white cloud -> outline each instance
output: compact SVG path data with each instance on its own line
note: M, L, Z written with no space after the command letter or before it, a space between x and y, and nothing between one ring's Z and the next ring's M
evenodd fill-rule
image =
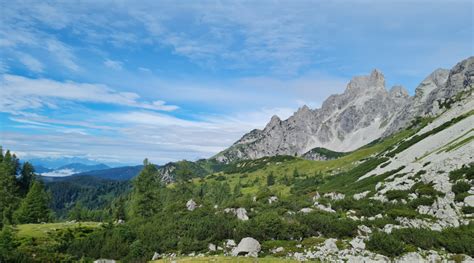
M119 61L109 60L111 59L107 59L104 61L104 65L109 68L116 70L120 70L123 69L123 63Z
M179 107L172 105L167 105L162 101L147 102L141 101L139 94L128 92L118 92L105 85L98 84L80 83L69 81L63 82L47 79L34 79L13 75L1 75L2 87L0 102L0 111L9 112L15 112L27 109L36 109L44 107L54 107L56 100L60 100L84 102L94 102L120 105L153 110L170 111L177 109Z
M55 56L58 61L64 66L73 71L77 71L81 68L76 64L75 59L76 59L73 53L70 48L63 43L59 41L54 39L49 39L46 43L47 48L52 55Z
M44 68L43 64L31 55L24 53L18 53L18 55L20 62L24 64L28 69L34 72L42 72Z

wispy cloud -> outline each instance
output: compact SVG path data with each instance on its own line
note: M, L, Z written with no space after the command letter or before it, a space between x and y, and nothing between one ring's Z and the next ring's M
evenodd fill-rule
M2 88L0 102L0 111L9 112L17 112L23 110L45 107L55 107L55 100L65 100L83 102L91 102L113 104L146 109L164 111L173 111L179 107L172 105L168 105L161 101L156 101L148 102L141 100L139 94L128 92L118 92L104 85L99 84L79 83L69 81L63 82L47 79L34 79L13 75L1 75Z
M108 59L107 59L104 61L104 65L109 68L116 70L121 70L123 68L123 64L122 62Z
M24 64L28 69L34 72L42 72L44 68L43 64L38 60L32 56L28 54L19 52L18 55L20 62Z

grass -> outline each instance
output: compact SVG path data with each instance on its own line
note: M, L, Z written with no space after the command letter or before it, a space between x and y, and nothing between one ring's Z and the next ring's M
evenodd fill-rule
M300 178L311 177L322 174L328 179L334 174L339 174L352 169L370 156L383 152L392 147L398 142L403 139L413 135L414 130L405 130L386 138L362 147L337 159L324 161L313 161L289 156L273 157L274 158L265 157L260 159L235 163L241 167L239 171L231 169L227 170L227 173L222 172L216 173L206 176L205 180L207 183L219 181L220 176L225 176L226 181L232 189L240 182L242 186L242 194L247 195L255 195L260 187L266 184L266 178L271 172L274 175L277 183L269 187L272 192L281 197L289 196L291 187L280 183L285 177L293 179L296 171ZM337 191L340 184L335 182L334 185L326 185L322 191ZM192 181L198 185L202 182L200 178L196 178ZM363 175L358 175L356 179Z
M185 257L169 259L162 259L150 262L159 263L169 263L174 262L178 263L185 262L199 262L203 263L212 262L240 263L251 263L249 262L256 263L258 262L263 263L267 263L276 262L287 263L300 262L296 260L272 257L257 258L241 257L228 257L218 255L220 256L193 257Z
M79 222L75 223L59 222L61 223L56 223L34 224L22 224L16 226L17 233L16 233L19 238L34 238L38 240L44 240L48 239L48 234L57 230L62 229L78 227L86 227L95 228L99 226L99 222Z

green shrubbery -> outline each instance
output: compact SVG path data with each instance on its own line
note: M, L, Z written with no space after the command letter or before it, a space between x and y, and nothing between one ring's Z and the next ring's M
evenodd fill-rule
M298 220L303 226L305 235L309 237L310 236L316 236L320 233L328 237L340 238L345 237L351 237L355 235L357 228L357 223L354 221L349 219L339 218L335 215L327 213L319 212L313 212L303 215L299 215Z
M405 245L403 242L392 235L381 232L375 232L366 243L367 249L390 257L400 256L405 250Z
M474 257L474 223L461 226L457 228L447 228L440 232L427 229L416 228L396 229L390 234L388 234L381 232L377 232L372 235L367 243L367 248L372 251L389 256L397 256L407 251L410 246L420 248L427 250L444 248L451 253L466 254Z
M403 190L390 190L385 193L385 197L386 196L388 200L400 200L405 199L405 201L408 197L409 191Z
M459 202L463 201L465 198L466 197L469 195L468 192L470 190L471 186L469 183L463 181L459 181L461 182L458 182L452 186L452 190L455 194L455 200Z

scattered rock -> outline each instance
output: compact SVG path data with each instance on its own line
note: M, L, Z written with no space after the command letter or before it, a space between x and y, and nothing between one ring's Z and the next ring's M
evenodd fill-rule
M421 263L426 261L421 255L415 252L412 252L408 253L395 260L396 263L408 263L419 262Z
M341 200L345 198L345 195L341 193L333 192L328 193L324 194L324 197L329 198L334 201Z
M358 237L357 237L353 239L349 242L354 249L359 250L364 250L365 248L365 244L362 238Z
M247 212L245 208L238 208L236 211L237 218L240 220L245 221L249 220L249 218L247 214Z
M469 206L474 207L474 195L470 195L470 196L465 197L464 201L465 205Z
M278 197L276 196L271 196L270 198L269 196L268 203L271 204L278 201Z
M245 255L245 256L258 257L258 253L259 253L261 249L261 245L258 241L251 237L247 237L242 239L239 243L237 247L232 250L232 256Z
M313 209L311 208L303 208L299 211L302 213L309 213L313 211Z
M338 251L339 250L336 244L337 239L331 238L330 239L326 239L323 245L323 246L320 247L320 251L321 250L328 253L334 253Z
M360 235L368 235L372 233L372 230L368 227L364 225L359 225L358 227L358 231Z
M116 261L112 259L98 259L93 262L94 263L116 263Z
M186 207L188 211L192 211L196 209L197 205L195 201L192 199L191 198L188 202L187 200Z
M210 243L208 246L209 251L213 251L212 252L217 250L217 248L215 244Z
M353 197L355 200L359 200L366 197L370 192L371 191L366 191L356 194L354 194Z
M159 253L155 252L151 260L153 260L151 261L157 260L161 258L161 255Z

